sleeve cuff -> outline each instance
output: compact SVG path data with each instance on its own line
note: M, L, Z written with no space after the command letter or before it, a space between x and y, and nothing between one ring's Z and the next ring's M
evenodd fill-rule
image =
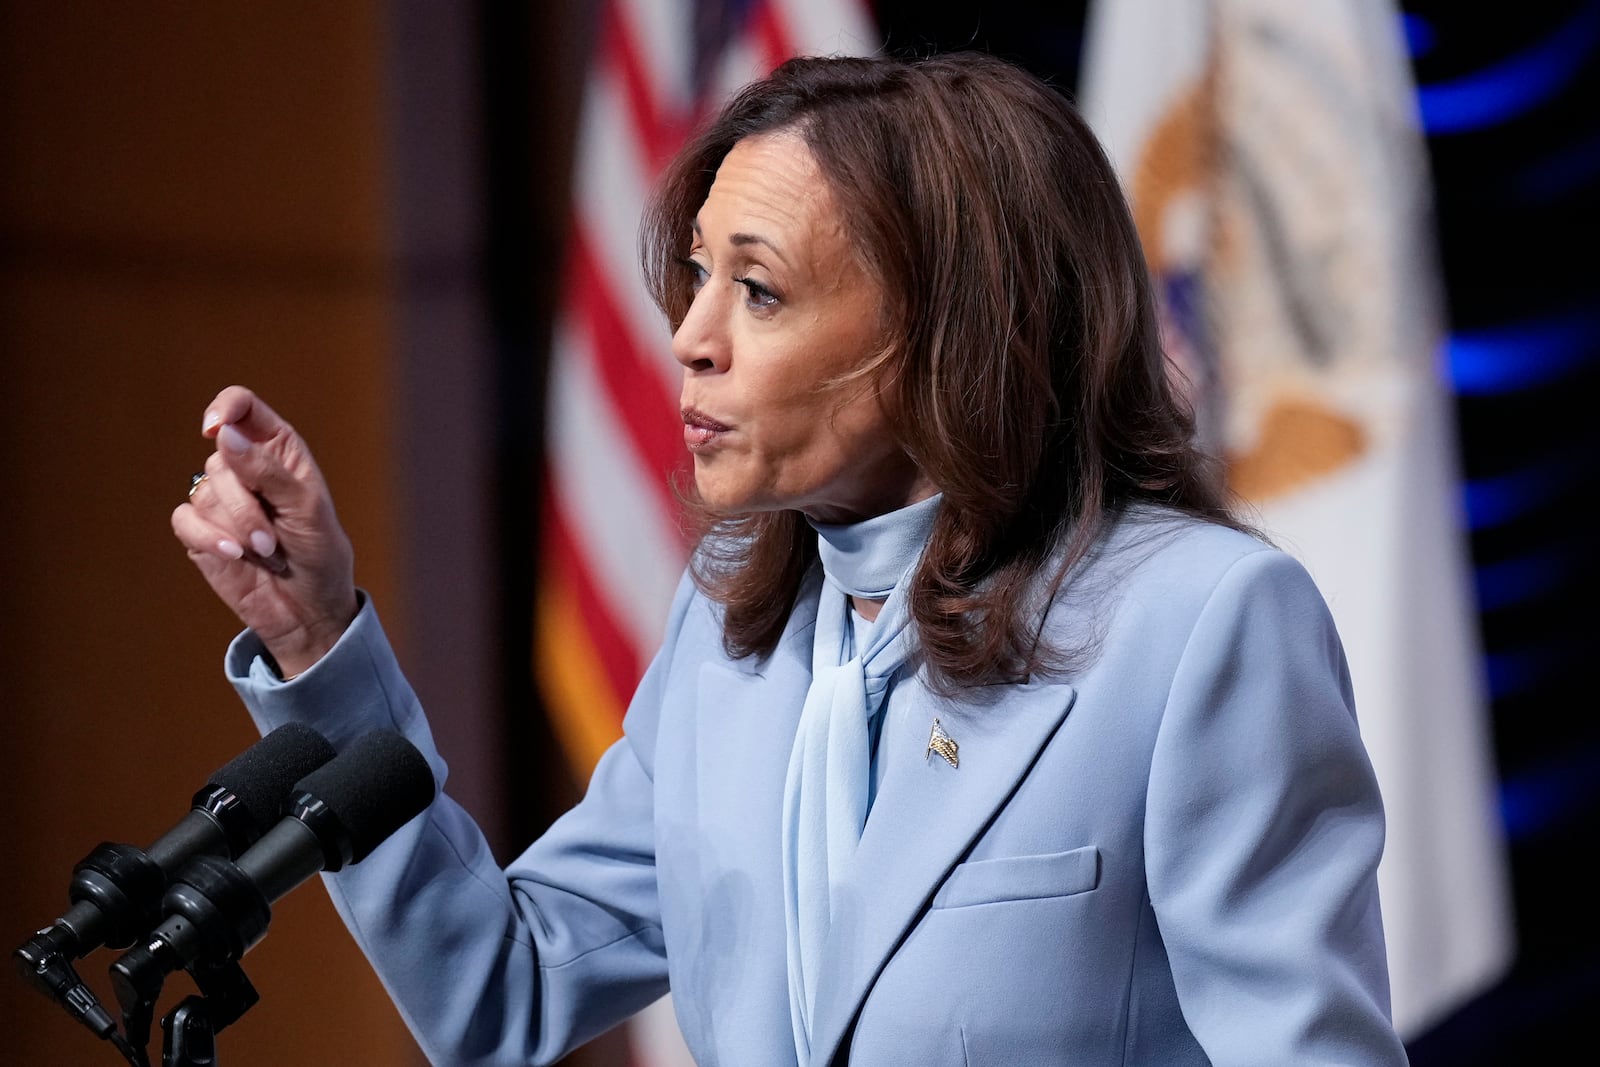
M396 729L420 749L431 765L437 782L442 788L446 771L413 691L403 675L371 601L364 591L358 591L358 614L333 647L311 667L289 680L281 679L258 636L248 629L232 640L225 657L225 672L262 734L290 721L315 728L338 749L373 729Z

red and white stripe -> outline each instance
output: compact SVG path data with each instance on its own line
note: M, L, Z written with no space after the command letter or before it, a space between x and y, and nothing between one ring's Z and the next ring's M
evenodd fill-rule
M669 483L671 472L687 464L678 412L679 368L670 356L668 328L644 291L638 261L638 224L649 190L698 117L715 109L727 92L797 54L863 54L876 49L876 37L863 0L752 0L743 30L720 58L709 99L693 99L693 0L606 0L585 94L573 180L573 220L565 253L564 290L552 347L546 451L549 474L536 610L534 666L556 734L575 773L585 781L603 750L619 736L622 713L660 638L673 590L686 561L686 546ZM632 1029L637 1062L662 1066L689 1063L665 1004L646 1012Z

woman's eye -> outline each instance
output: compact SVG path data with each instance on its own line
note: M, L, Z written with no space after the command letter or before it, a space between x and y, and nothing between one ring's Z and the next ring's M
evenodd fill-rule
M690 272L692 291L697 293L706 283L709 278L709 272L703 265L693 259L685 258L678 262Z
M778 301L774 293L759 283L747 278L742 278L734 280L746 289L745 302L747 306L757 309L765 309L776 305Z

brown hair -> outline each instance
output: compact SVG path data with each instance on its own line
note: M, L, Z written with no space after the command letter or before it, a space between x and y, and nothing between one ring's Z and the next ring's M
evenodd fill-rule
M944 688L1023 678L1067 653L1039 645L1040 611L1122 505L1147 499L1235 527L1214 465L1193 446L1193 419L1170 386L1145 259L1117 178L1091 130L1063 95L1022 69L980 53L957 53L916 60L885 58L799 58L743 89L675 159L647 210L640 248L651 293L676 330L692 302L691 279L679 260L722 158L745 137L785 129L803 137L828 182L859 255L886 292L885 346L867 365L899 443L944 496L933 532L910 588L910 609L932 679ZM816 551L815 534L797 511L716 516L694 506L692 491L686 495L701 524L694 579L725 608L724 640L730 655L766 654L775 647Z

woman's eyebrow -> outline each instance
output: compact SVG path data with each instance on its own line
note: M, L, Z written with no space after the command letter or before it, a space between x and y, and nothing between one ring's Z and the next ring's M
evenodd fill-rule
M780 248L769 239L760 235L741 232L737 232L730 235L729 240L732 245L739 246L753 244L760 244L770 249L788 266L789 261Z
M759 244L769 248L787 266L792 266L784 252L770 239L760 235L743 232L735 232L729 236L729 243L736 246ZM698 218L691 219L691 229L698 240L705 241L704 233Z

